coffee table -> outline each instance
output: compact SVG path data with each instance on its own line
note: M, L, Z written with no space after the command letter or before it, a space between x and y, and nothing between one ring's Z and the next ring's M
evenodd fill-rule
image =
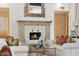
M30 45L29 47L28 54L30 56L45 56L43 55L51 56L55 56L56 54L56 48L54 47L48 47L36 48L32 46L34 45Z
M45 48L45 55L50 56L56 56L56 48L54 46L50 45L46 47Z

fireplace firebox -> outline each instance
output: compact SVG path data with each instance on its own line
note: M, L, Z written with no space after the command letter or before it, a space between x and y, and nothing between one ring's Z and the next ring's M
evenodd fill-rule
M41 32L30 32L30 40L39 40L40 36L41 36Z

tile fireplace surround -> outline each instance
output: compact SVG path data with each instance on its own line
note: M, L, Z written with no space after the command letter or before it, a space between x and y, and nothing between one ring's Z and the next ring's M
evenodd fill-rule
M45 39L50 39L50 25L52 21L34 21L20 20L16 21L18 22L19 32L20 33L18 33L21 40L22 45L28 45L30 42L30 44L34 44L36 42L34 41L38 41L36 40L29 40L29 38L26 38L25 35L27 35L28 37L27 33L28 35L28 29L31 30L34 30L39 29L40 32L42 28L43 29L42 33L43 31L42 35L44 35L44 37L42 36L43 41L47 40ZM25 29L26 26L26 31ZM34 43L32 43L33 41ZM32 28L33 28L34 29L32 29ZM40 28L41 28L41 29L40 30ZM27 34L25 34L25 33L26 33Z

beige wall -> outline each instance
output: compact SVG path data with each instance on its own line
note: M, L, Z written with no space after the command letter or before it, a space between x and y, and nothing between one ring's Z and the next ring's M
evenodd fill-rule
M45 6L45 15L46 17L45 18L41 17L24 17L24 4L22 3L17 3L11 4L12 3L8 4L8 6L10 9L10 26L9 24L10 28L10 35L14 36L15 37L19 36L18 35L18 27L17 20L40 20L38 21L43 20L47 21L48 20L49 21L51 21L49 20L54 21L54 9L56 8L56 4L52 3L46 3ZM69 27L70 30L69 31L73 29L74 29L72 24L75 19L75 4L70 4L66 3L68 4L64 4L65 9L71 12L68 13L70 13L69 16L70 16L69 21L71 21ZM50 32L51 32L51 36L50 36L53 41L54 37L54 22L52 22Z

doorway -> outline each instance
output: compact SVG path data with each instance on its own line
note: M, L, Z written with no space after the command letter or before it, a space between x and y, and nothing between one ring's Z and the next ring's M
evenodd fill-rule
M68 11L55 11L54 14L54 35L55 37L63 35L64 36L68 36L68 23L69 25L68 18Z
M4 38L8 37L9 33L9 8L0 8L0 38Z

